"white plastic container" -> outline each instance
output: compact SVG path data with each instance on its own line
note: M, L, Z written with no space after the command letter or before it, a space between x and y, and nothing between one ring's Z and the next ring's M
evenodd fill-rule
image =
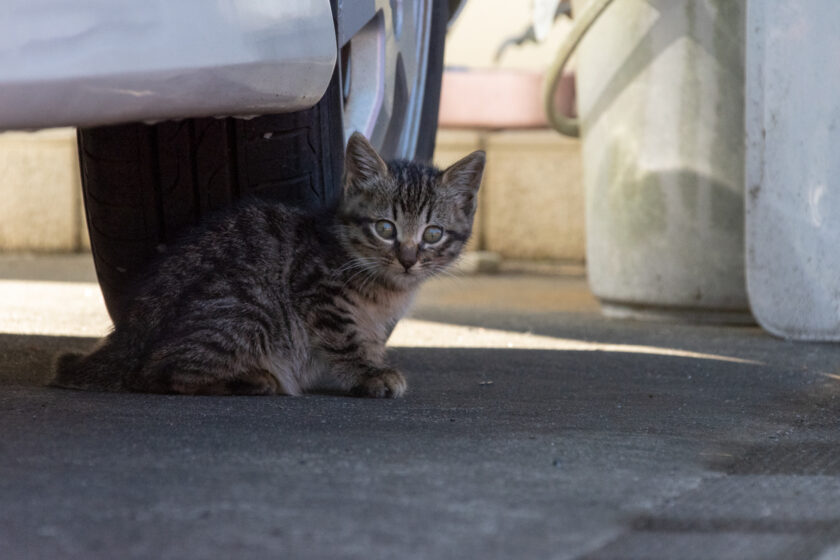
M747 16L746 150L746 257L749 300L757 321L770 332L789 339L832 341L840 340L840 54L840 2L833 0L812 0L803 3L786 0L749 1Z
M607 3L600 0L574 0L576 25L566 42L571 44L596 10L603 9L577 49L577 87L586 199L587 265L590 287L601 303L605 313L612 316L721 322L749 322L744 268L743 144L744 130L743 3L726 0L623 0ZM558 54L558 62L569 51L564 44Z

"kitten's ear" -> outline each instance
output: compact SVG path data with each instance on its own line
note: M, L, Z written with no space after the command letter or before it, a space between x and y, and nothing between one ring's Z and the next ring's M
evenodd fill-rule
M360 132L354 132L348 141L345 158L345 170L348 181L353 180L363 182L387 175L387 165L368 141Z
M457 191L466 192L474 194L478 191L485 166L486 158L484 151L478 150L461 159L449 167L443 172L442 181L445 188Z

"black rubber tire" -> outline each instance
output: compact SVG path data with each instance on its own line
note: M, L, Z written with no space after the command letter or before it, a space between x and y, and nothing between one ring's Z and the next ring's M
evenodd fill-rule
M431 161L434 153L438 121L441 88L444 65L445 40L449 15L449 0L435 0L433 8L430 32L429 51L427 61L427 71L423 103L421 113L421 121L414 159L427 162Z
M109 313L116 324L120 319L126 289L152 258L175 237L181 228L199 223L203 216L248 194L273 197L311 209L331 204L338 200L343 162L342 100L337 70L323 98L315 107L301 112L261 116L248 120L229 118L194 118L148 125L138 123L79 129L77 139L88 228L97 275ZM436 0L433 13L427 77L416 158L430 161L434 148L443 64L443 46L448 15L446 0Z

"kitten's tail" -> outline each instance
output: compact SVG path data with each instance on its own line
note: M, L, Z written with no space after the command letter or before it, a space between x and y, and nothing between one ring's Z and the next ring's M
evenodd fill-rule
M104 344L91 353L86 355L75 352L66 353L58 356L55 363L55 376L49 385L63 388L94 391L120 391L125 390L122 373L129 364L125 356L116 356L115 345L107 338Z

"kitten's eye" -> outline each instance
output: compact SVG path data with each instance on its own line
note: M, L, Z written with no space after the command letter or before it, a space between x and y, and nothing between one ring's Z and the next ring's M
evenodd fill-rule
M394 238L396 234L396 230L395 226L392 222L385 220L380 220L375 223L375 230L378 235L383 239L390 240Z
M435 226L430 226L425 229L422 237L424 242L429 244L433 244L437 242L442 238L443 232L442 228Z

